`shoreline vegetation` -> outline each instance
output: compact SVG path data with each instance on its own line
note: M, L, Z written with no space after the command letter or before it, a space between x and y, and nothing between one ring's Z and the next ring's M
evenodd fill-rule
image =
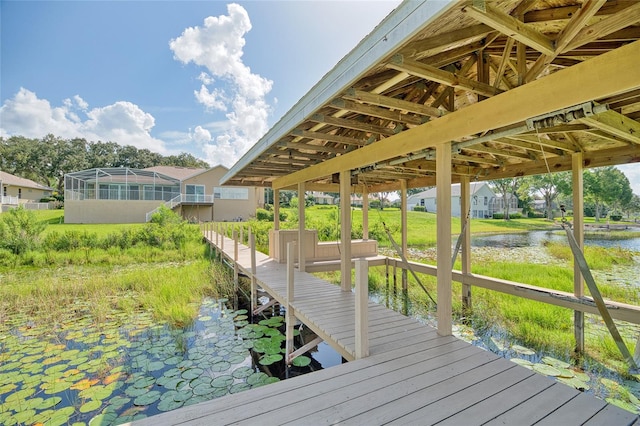
M208 248L202 241L199 227L182 221L170 211L164 209L148 224L122 225L75 225L62 223L62 211L27 212L36 215L29 220L48 226L40 230L32 245L18 242L16 250L0 247L0 324L17 314L34 323L58 323L89 315L99 324L113 307L123 312L148 311L157 319L179 328L188 324L198 315L197 303L206 297L232 298L233 284L227 267L211 260ZM473 314L466 318L462 312L460 283L453 283L455 322L470 324L477 334L494 333L497 327L513 341L566 360L570 359L573 346L573 315L570 310L478 288L473 288ZM554 261L540 264L496 257L472 251L472 272L484 275L565 291L573 291L572 258L569 248L564 244L550 243L538 249ZM611 337L600 332L602 322L598 316L589 316L585 364L609 374L613 371L628 379L632 379ZM435 215L421 212L409 212L408 233L411 260L435 264ZM594 271L606 273L617 267L638 265L640 253L616 248L608 249L588 246L585 250L587 261ZM472 233L502 233L560 229L557 225L543 219L520 219L508 221L486 219L472 219ZM386 209L369 214L370 238L378 240L382 250L389 250L390 246L382 222L399 242L400 215L398 209ZM337 239L339 228L337 208L316 207L308 209L307 229L317 229L321 240ZM620 285L615 282L597 282L605 299L640 305L639 287ZM273 222L252 220L245 223L228 223L229 227L252 227L259 249L264 251L268 245L267 236ZM409 296L414 310L430 317L427 298L409 273ZM369 290L382 296L386 290L384 268L371 268ZM362 238L362 221L360 211L353 210L353 238ZM287 220L280 222L283 228L297 228L296 212L284 210ZM437 294L434 277L420 276L431 295ZM332 282L339 282L339 273L324 273L323 277ZM626 335L629 348L633 353L635 338ZM453 218L453 230L460 229L460 219ZM624 233L635 238L640 235L639 230ZM3 212L0 221L8 216ZM459 260L453 268L459 269Z

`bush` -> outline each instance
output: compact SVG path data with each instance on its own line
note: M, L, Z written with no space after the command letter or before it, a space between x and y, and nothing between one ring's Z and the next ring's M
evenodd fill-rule
M620 213L611 213L610 215L610 219L613 221L620 221L622 218L622 214Z
M414 206L413 209L413 211L420 212L425 212L426 210L427 209L423 206Z
M259 221L272 221L274 216L273 212L266 210L267 209L258 208L256 211L256 219Z
M527 214L528 219L529 218L545 218L546 216L542 213L531 211Z
M522 214L518 213L509 213L509 219L520 219L522 218ZM494 219L504 219L504 213L494 213L492 217Z
M22 207L10 210L0 216L0 247L19 255L31 250L36 249L40 244L40 235L47 225L39 221L37 216L33 211L27 210Z

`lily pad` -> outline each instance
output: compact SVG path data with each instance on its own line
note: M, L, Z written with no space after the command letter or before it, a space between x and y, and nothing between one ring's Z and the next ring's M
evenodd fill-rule
M532 370L533 368L533 363L527 360L519 358L511 358L510 361L528 369Z
M168 399L161 400L157 405L158 410L164 412L174 410L183 406L184 402L182 401L175 401L170 398L166 398Z
M62 398L58 396L54 396L43 400L39 406L34 408L36 408L39 410L45 410L53 407L60 403L62 400Z
M234 382L234 378L232 376L228 376L224 375L226 376L220 376L216 378L212 381L211 386L215 388L225 388L232 384Z
M590 386L585 382L575 377L571 378L558 377L556 381L563 383L581 391L586 391L590 389Z
M557 369L554 367L550 366L546 364L534 364L533 366L533 370L539 373L549 376L553 376L555 377L560 376L561 372Z
M253 369L249 367L244 366L238 368L233 371L232 376L235 378L239 379L246 378L250 376L254 373Z
M522 355L535 355L535 351L532 350L523 346L517 345L512 345L511 349L518 353Z
M280 354L266 354L260 359L259 363L266 366L271 365L282 360L284 357Z
M82 413L86 413L97 410L98 409L102 406L102 402L98 400L90 400L82 405L81 407L80 405L79 411Z
M203 369L199 368L195 367L197 368L191 368L183 372L181 376L184 379L189 380L194 379L200 376L204 371Z
M32 419L36 414L36 410L32 409L28 409L28 410L21 411L15 414L14 414L13 418L17 423L22 424L30 424L32 423Z
M553 367L566 369L571 367L572 366L568 363L549 356L541 357L541 361L546 364L553 366Z
M139 406L143 406L150 405L157 401L160 397L161 393L158 391L151 391L147 393L139 396L133 401L134 405Z
M311 358L310 358L306 356L302 355L297 357L292 360L292 365L298 367L304 367L308 366L311 362Z

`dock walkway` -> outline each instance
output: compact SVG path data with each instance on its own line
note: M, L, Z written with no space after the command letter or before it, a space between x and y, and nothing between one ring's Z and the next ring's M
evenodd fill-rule
M268 425L294 424L299 425L341 424L366 425L392 424L513 425L627 425L640 424L638 416L515 364L494 354L450 336L439 336L435 329L374 303L369 303L369 344L370 356L312 373L161 414L135 423L142 425L192 424L197 425L253 424ZM294 311L299 319L347 359L355 359L355 295L310 274L296 271L294 276L295 284ZM256 277L258 285L284 305L286 301L286 265L278 263L261 253L256 253ZM251 272L251 252L248 246L238 244L238 268L249 276ZM223 255L234 262L234 240L225 237ZM211 245L217 240L211 231L205 234Z

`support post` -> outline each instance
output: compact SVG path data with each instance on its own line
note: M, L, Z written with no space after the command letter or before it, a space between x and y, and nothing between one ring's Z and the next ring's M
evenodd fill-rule
M401 211L401 243L402 255L407 260L408 248L407 211L407 183L406 179L400 179L401 189L400 201ZM402 273L401 277L403 297L403 314L408 316L408 265L402 268Z
M303 181L298 184L298 215L299 219L298 228L298 270L304 273L306 264L305 251L305 185ZM274 218L275 221L275 215Z
M452 254L451 243L451 168L452 164L451 143L447 143L437 147L436 150L437 222L437 327L438 334L445 336L452 334L452 271L451 258Z
M257 307L257 289L256 266L256 251L255 236L252 232L250 227L249 230L249 237L248 235L250 250L251 274L251 288L250 292L251 302L251 311L254 312Z
M470 258L470 226L471 216L470 211L471 203L470 178L467 176L461 176L461 229L462 235L461 270L463 275L468 275L471 271ZM472 303L471 284L462 283L462 306L463 314L465 318L471 313L472 307Z
M368 189L365 184L362 194L362 220L363 240L369 240L369 199Z
M355 329L356 333L355 340L355 345L356 359L366 358L369 354L368 323L368 261L364 259L355 259L355 291L356 295L355 318Z
M349 170L341 171L339 177L340 181L339 186L340 187L341 231L340 237L341 241L340 247L341 257L341 287L342 291L351 291L351 226L350 203L350 184L351 174Z
M289 242L287 245L287 291L286 296L287 302L285 318L285 325L286 329L285 336L286 340L285 345L286 352L285 359L288 366L291 362L291 355L294 350L294 338L295 316L293 310L292 303L294 299L294 264L295 242Z
M274 200L273 198L274 218L274 230L277 231L279 230L280 224L279 214L280 210L280 190L276 188L273 192Z
M240 224L240 236L239 238L240 244L244 244L244 224Z
M238 265L238 232L235 228L233 231L233 290L233 294L234 306L238 306L238 290L240 286L240 277Z
M221 259L224 253L224 242L226 235L226 230L223 224L220 224L221 231L220 238L221 238L220 243L220 245Z
M584 250L584 212L583 189L583 156L582 152L577 152L572 155L572 174L573 196L573 229L574 237L580 250ZM584 353L584 328L585 324L584 319L584 312L575 310L574 313L574 325L575 353L579 356ZM584 280L578 262L574 262L574 296L579 297L584 297Z

